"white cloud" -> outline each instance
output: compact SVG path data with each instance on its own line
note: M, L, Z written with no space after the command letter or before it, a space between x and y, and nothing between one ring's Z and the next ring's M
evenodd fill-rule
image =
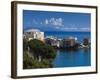
M90 28L84 27L85 28L80 28L82 32L83 31L90 31Z
M33 24L38 24L38 23L34 18L33 20Z
M49 22L47 18L45 21L45 24L48 24Z
M60 27L55 27L56 29L60 29Z
M83 25L75 24L71 23L70 25L69 23L66 25L64 25L64 20L63 19L59 17L60 18L56 18L52 17L53 18L48 18L41 21L36 21L38 20L33 19L33 24L37 24L44 25L47 27L50 26L48 27L52 27L59 30L66 31L84 31L82 32L86 31L90 31L90 27L80 27Z
M56 26L63 26L63 19L61 18L51 18L49 19L45 19L45 24Z
M90 28L84 27L84 28L72 27L64 27L59 30L68 31L81 31L85 32L86 31L90 31Z
M64 27L66 28L61 28L61 30L68 31L77 31L79 29L75 27Z
M41 21L40 24L43 24Z

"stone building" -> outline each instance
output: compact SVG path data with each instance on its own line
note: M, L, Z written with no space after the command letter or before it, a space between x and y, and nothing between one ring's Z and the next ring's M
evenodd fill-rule
M24 34L24 38L28 40L29 41L32 39L37 39L43 41L44 41L44 32L39 31L41 30L35 29L29 29L25 31Z

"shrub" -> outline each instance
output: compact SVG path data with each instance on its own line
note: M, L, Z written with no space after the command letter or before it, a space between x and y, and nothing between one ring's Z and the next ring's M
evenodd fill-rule
M35 39L32 40L28 43L30 48L34 54L42 57L43 58L54 58L56 55L56 53L53 47L47 44L46 44L43 42L39 40Z

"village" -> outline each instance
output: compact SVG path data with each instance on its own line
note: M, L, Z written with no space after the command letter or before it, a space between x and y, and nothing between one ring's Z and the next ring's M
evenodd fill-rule
M73 50L72 49L87 48L90 48L90 43L91 45L90 40L89 38L84 38L82 42L79 42L77 37L75 37L71 36L63 39L55 37L56 36L48 36L44 37L44 34L46 33L39 31L41 30L35 29L30 29L24 32L24 38L28 40L29 41L33 39L37 39L44 42L45 43L50 45L57 49L66 49L71 50L69 49Z

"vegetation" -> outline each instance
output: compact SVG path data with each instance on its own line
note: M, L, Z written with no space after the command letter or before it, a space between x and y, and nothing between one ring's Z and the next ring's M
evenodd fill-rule
M27 51L28 47L28 41L25 39L23 39L23 51Z
M56 53L53 47L42 42L42 41L35 39L32 40L28 43L31 50L36 56L41 56L43 59L46 58L44 59L53 58L56 56Z
M43 59L40 63L36 58L35 60L32 56L31 57L29 53L24 53L24 58L22 59L24 59L23 61L24 65L23 63L23 69L27 69L38 68L45 68L52 67L52 65L49 60L45 59Z
M47 68L52 67L52 63L51 65L53 59L55 58L56 54L56 53L53 47L49 45L48 45L41 41L36 39L34 39L28 42L27 40L23 40L23 48L24 52L23 57L23 68L25 69L40 68ZM29 52L28 48L29 46L30 50Z

